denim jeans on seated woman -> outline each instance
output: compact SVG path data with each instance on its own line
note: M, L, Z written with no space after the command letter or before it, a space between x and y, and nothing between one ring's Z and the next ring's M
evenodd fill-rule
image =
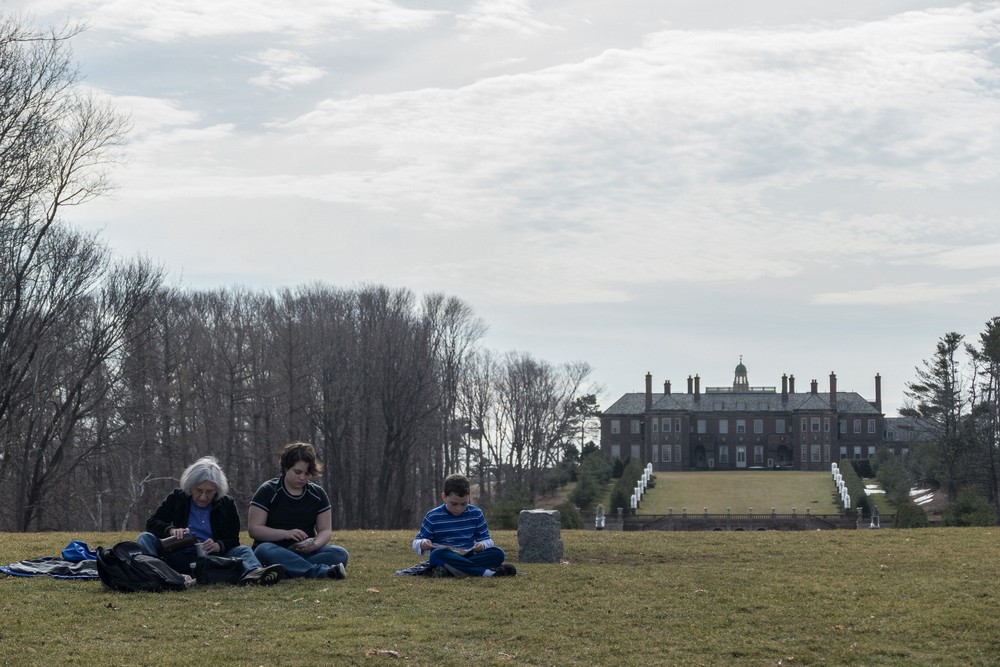
M277 564L284 566L286 578L323 578L328 576L329 567L339 563L346 566L350 554L340 546L326 545L311 553L303 555L273 543L265 542L260 544L254 549L254 553L263 565L267 566Z
M160 539L151 533L145 532L138 536L136 541L147 555L154 556L162 560L175 570L183 574L192 574L192 565L196 560L196 553L192 547L168 554L162 550ZM243 560L244 572L249 572L262 566L250 547L245 545L239 545L223 553L213 554L220 556Z

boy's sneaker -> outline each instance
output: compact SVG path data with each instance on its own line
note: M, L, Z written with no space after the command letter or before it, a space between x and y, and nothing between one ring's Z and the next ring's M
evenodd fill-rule
M284 575L284 567L280 564L275 564L270 566L257 568L244 574L242 578L238 581L238 585L243 586L268 586L278 583Z
M442 578L451 576L449 572L442 566L435 566L430 569L430 576L433 578Z
M346 578L347 575L345 566L341 563L337 563L337 564L329 566L327 576L332 579L342 580Z
M503 563L495 569L494 576L513 576L517 574L515 566L507 563Z

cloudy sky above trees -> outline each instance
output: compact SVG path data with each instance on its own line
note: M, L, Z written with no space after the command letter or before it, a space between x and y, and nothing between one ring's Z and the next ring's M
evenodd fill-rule
M989 318L1000 314L1000 2L949 4L904 0L833 3L826 0L412 0L262 1L0 0L0 11L28 14L38 26L83 21L89 28L72 42L86 82L133 117L127 167L115 168L116 195L65 214L73 224L96 230L122 255L142 253L166 266L178 283L195 289L237 285L266 289L318 281L345 287L376 283L461 297L490 325L485 344L500 351L523 350L549 362L588 361L606 406L626 391L641 391L646 372L682 391L688 375L700 374L703 386L729 385L741 354L753 385L779 385L782 373L795 374L799 392L837 372L839 388L874 398L874 374L882 374L884 407L890 415L903 403L903 387L945 332L958 331L974 343Z

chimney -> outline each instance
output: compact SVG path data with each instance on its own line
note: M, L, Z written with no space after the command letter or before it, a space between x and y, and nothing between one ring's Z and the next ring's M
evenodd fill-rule
M668 380L664 382L664 394L666 395L670 395L671 393L671 382Z
M646 411L650 411L652 406L652 376L648 371L645 377L645 407Z
M829 378L830 385L830 399L831 409L836 412L838 407L837 394L837 378L834 372L831 371Z
M881 383L881 379L880 375L876 372L875 381L875 406L879 413L882 413Z
M818 394L818 382L816 379L812 379L814 380L811 380L811 394L816 395Z
M687 379L687 394L692 394L693 392L693 381L691 376L689 375Z
M694 378L694 387L695 401L700 400L700 377L696 374Z
M787 403L788 397L788 378L787 374L782 374L782 401Z
M790 375L789 378L789 393L794 395L795 391L795 380L794 375Z

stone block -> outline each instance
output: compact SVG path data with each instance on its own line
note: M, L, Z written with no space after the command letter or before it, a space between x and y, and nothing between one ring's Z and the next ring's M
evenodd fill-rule
M560 534L560 512L556 510L524 510L519 513L518 534L519 547L518 560L525 563L559 563L563 555L563 545Z

